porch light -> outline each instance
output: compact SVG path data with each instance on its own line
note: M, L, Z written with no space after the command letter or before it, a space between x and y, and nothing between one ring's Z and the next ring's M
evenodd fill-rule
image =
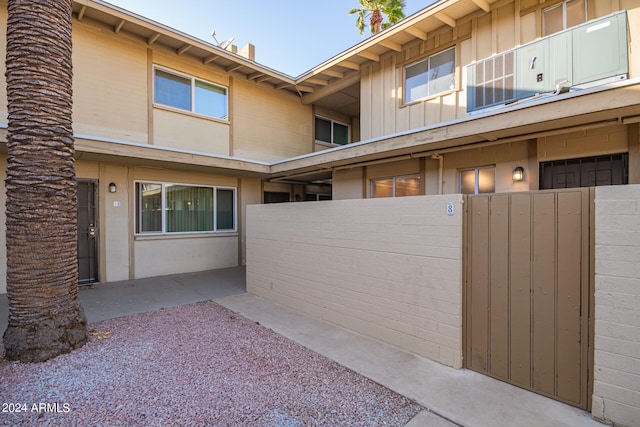
M115 183L113 182L111 182L108 187L110 193L115 193L117 191L117 187Z
M513 170L512 177L513 181L522 181L524 178L524 168L520 166L518 166Z

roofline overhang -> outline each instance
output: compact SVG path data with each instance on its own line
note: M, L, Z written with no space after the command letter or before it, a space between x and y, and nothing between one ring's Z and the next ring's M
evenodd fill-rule
M640 78L636 78L555 96L543 96L531 99L500 109L467 116L463 118L385 136L271 163L271 178L279 179L291 176L297 177L348 166L357 167L360 163L405 156L420 157L459 148L472 148L481 144L501 144L544 136L552 133L565 133L584 128L633 123L640 120Z
M491 145L504 144L563 133L600 127L640 122L640 78L636 78L555 96L539 97L527 100L514 105L469 116L452 121L388 135L330 149L272 162L266 162L201 152L78 134L74 135L77 160L118 162L131 165L160 167L177 170L194 170L273 180L292 179L347 168L359 167L368 164L422 157ZM1 135L6 142L6 124L0 124Z
M351 58L359 54L364 52L370 48L377 45L382 41L399 33L405 32L410 27L424 19L441 11L460 0L439 0L382 31L369 37L365 40L329 59L308 71L295 78L296 83L302 83L307 79L313 77L342 62L347 61Z

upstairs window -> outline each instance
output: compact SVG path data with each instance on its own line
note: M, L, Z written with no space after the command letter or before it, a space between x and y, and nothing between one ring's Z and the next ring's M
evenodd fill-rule
M220 119L227 119L227 89L221 86L188 76L158 68L154 68L154 103L159 104L203 115Z
M543 29L543 37L578 25L587 21L587 11L586 0L566 0L554 6L544 9L542 13Z
M405 92L404 103L410 103L426 97L432 96L455 89L455 46L412 64L406 66L404 72Z
M332 120L320 117L315 117L315 140L336 145L346 145L349 141L349 126L345 124Z

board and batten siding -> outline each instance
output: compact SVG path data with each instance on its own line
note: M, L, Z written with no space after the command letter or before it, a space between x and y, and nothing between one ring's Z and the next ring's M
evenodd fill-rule
M515 2L493 2L489 13L479 11L458 20L455 29L445 25L428 33L426 39L402 45L402 51L383 55L379 61L363 67L361 73L361 141L463 118L467 116L467 83L466 66L474 62L534 41L542 37L541 13L543 9L549 6L549 2L534 0L522 0ZM407 104L404 103L404 67L447 49L456 46L456 89ZM626 10L630 28L637 28L640 23L640 9L637 0L588 0L589 20L605 16L620 10ZM640 55L633 53L640 51L638 37L629 37L629 53L630 78L637 77L640 69Z
M248 206L247 211L247 291L277 303L394 345L419 355L456 368L462 368L462 195L446 195L379 199L349 200ZM447 215L448 202L453 208L453 215Z

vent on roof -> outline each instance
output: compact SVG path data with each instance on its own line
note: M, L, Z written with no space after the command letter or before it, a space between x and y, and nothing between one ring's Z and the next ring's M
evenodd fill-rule
M467 66L468 83L467 88L467 111L471 112L489 107L506 104L544 93L552 93L561 88L582 88L628 78L628 51L626 10L614 14L588 22L517 48L474 63Z

